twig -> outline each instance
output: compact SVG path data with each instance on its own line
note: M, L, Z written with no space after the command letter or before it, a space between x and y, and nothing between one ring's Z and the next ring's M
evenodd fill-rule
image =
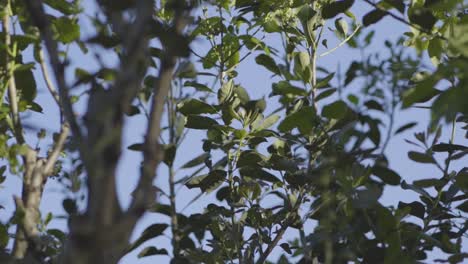
M43 77L46 83L46 85L49 91L59 107L61 108L60 97L49 75L49 73L44 57L43 51L41 47L39 47L39 51L38 53L39 57L39 61L41 68Z
M330 54L348 42L358 31L361 27L361 25L357 25L357 26L353 33L351 34L338 45L335 47L319 55L319 57L322 57Z
M53 167L54 167L59 156L65 144L65 142L69 134L70 130L68 123L64 123L61 128L61 131L57 140L53 148L48 156L46 163L43 169L44 173L43 177L46 177L50 175L53 171Z
M10 50L11 42L10 28L10 24L11 6L10 1L8 1L4 15L2 19L3 25L3 31L5 35L5 45L6 47L5 62L8 79L8 93L13 126L14 135L19 144L25 143L20 118L19 120L18 100L17 89L14 74L14 56L16 56L17 48L15 43L13 46L13 51ZM11 55L13 58L10 58Z
M52 31L50 27L50 23L43 8L43 0L24 0L33 22L38 28L44 41L56 79L58 86L60 101L62 103L64 114L69 124L74 136L78 142L82 142L83 137L79 126L75 118L71 101L69 95L68 87L65 80L64 66L59 58L58 43L54 40ZM80 144L81 147L84 147L84 144Z

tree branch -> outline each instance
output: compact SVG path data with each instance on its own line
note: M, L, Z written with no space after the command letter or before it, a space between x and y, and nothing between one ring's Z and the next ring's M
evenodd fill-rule
M66 83L63 63L60 61L59 56L58 43L54 40L52 31L50 28L50 23L43 8L43 0L24 0L33 22L38 28L44 41L47 50L49 55L51 65L54 72L58 87L60 100L66 120L67 120L74 136L78 142L82 142L83 138L81 131L74 114L72 104L69 95L69 89ZM79 145L83 147L83 143Z

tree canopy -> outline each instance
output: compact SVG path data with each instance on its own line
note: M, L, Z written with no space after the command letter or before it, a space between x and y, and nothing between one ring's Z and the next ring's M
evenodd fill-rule
M167 263L421 263L461 263L468 259L468 159L468 6L463 0L356 0L207 0L97 0L1 0L0 91L0 263L117 263L130 253L144 259L162 255ZM386 150L397 140L412 149L399 157L428 168L420 175L403 175ZM133 156L132 175L126 175L126 188L133 188L129 196L119 192L119 174L123 169L125 156ZM392 40L374 36L390 24L403 26L407 31ZM324 57L335 57L344 48L357 55L351 59L336 57L337 66L325 66ZM267 79L268 92L259 96L259 89L241 77ZM49 196L59 197L63 209L48 208L44 201ZM21 179L21 188L12 198L8 191L15 180ZM154 216L139 233L138 225L146 215ZM428 117L428 123L413 113L415 108ZM412 192L411 201L394 194ZM383 202L383 193L393 196ZM376 43L381 49L371 50Z

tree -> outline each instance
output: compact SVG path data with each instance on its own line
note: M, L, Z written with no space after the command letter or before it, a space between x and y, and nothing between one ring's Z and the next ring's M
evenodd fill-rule
M455 142L455 131L468 131L468 60L466 35L468 22L463 1L419 1L385 0L380 2L347 0L337 1L249 1L245 0L187 1L179 0L97 1L89 14L91 1L41 0L2 0L1 82L2 86L0 157L3 161L0 182L17 174L22 180L22 192L15 196L16 211L9 220L0 224L0 245L4 261L34 263L116 263L126 254L138 250L138 257L169 255L172 263L263 263L274 260L272 252L279 247L282 251L278 263L345 263L349 261L368 263L413 263L425 260L435 249L444 251L439 262L461 263L468 255L462 248L466 245L468 198L468 167L454 169L453 164L466 165L467 146ZM408 143L419 149L408 152L408 160L434 167L433 175L408 183L390 166L386 151L392 137L416 126L417 119L396 128L396 119L406 108L426 108L431 117L427 130L416 134ZM331 56L344 45L362 52L375 41L371 27L385 17L409 27L397 42L385 41L386 51L362 56L361 60L352 61L344 73L320 67L320 57ZM65 191L63 202L69 229L48 228L48 223L59 216L39 210L46 184L52 181L61 182ZM142 156L138 176L131 175L137 182L127 208L119 201L116 181L124 152ZM253 99L250 95L253 88L244 88L239 81L239 69L253 58L259 73L268 73L272 81L270 97ZM383 190L391 187L415 192L419 199L409 203L402 201L389 205L381 201ZM203 203L205 210L186 214L177 202L180 188L200 192L189 204ZM179 166L184 157L184 140L193 137L195 130L203 132L200 154ZM132 145L126 146L125 130L131 118L143 119L146 126L143 138L131 134ZM146 212L161 216L131 242L132 231ZM56 134L29 120L43 114L48 122L58 119L61 127ZM140 250L141 244L168 234L172 245L164 247L152 245ZM93 70L76 67L77 56L84 56L97 67ZM361 18L352 13L352 7L359 4L369 8ZM39 100L40 87L46 87L51 99ZM156 178L167 178L168 188L153 184ZM50 100L55 101L58 114L45 109ZM449 141L440 141L442 131L448 129L451 134ZM427 67L424 57L427 53L433 65ZM211 193L214 199L200 199ZM208 43L199 48L197 41Z

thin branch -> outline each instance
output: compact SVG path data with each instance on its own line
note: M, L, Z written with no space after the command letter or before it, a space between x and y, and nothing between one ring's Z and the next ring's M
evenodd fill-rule
M361 25L357 25L357 26L353 33L351 34L338 45L335 47L319 55L319 57L322 57L330 54L345 44L358 32L361 27Z
M42 74L44 79L46 83L46 85L49 91L59 107L61 108L60 97L49 75L49 71L45 61L43 51L41 47L39 47L39 52L38 52Z
M64 114L69 124L74 136L78 142L82 142L83 135L74 115L72 104L69 95L69 90L65 80L64 65L59 58L58 44L53 37L53 33L50 27L50 23L43 8L43 0L25 0L26 5L32 20L39 30L46 46L58 86L60 101L62 103ZM84 144L80 144L81 147L84 147Z
M134 194L134 198L129 209L129 213L138 216L142 214L148 205L154 202L155 197L154 188L152 188L152 183L156 175L155 171L158 165L161 161L163 157L163 153L159 143L159 139L161 132L161 121L164 108L164 103L171 87L174 69L177 61L177 57L172 47L166 47L166 54L162 59L158 78L155 84L150 113L150 117L145 138L143 157L144 155L140 178ZM186 25L186 20L181 6L175 9L174 28L175 34L181 34Z
M10 31L10 25L11 5L9 0L2 19L3 25L3 31L5 35L5 45L6 47L5 62L8 79L8 93L14 133L15 137L19 144L25 143L21 124L21 120L19 119L18 100L17 90L16 83L14 75L14 60L16 55L17 49L16 44L13 45L13 50L11 50L11 44L12 46Z
M50 175L53 171L53 167L54 167L59 156L65 144L65 142L69 134L70 130L69 125L66 123L61 126L61 131L57 140L47 159L46 163L43 169L44 171L44 175L42 176L46 177Z

